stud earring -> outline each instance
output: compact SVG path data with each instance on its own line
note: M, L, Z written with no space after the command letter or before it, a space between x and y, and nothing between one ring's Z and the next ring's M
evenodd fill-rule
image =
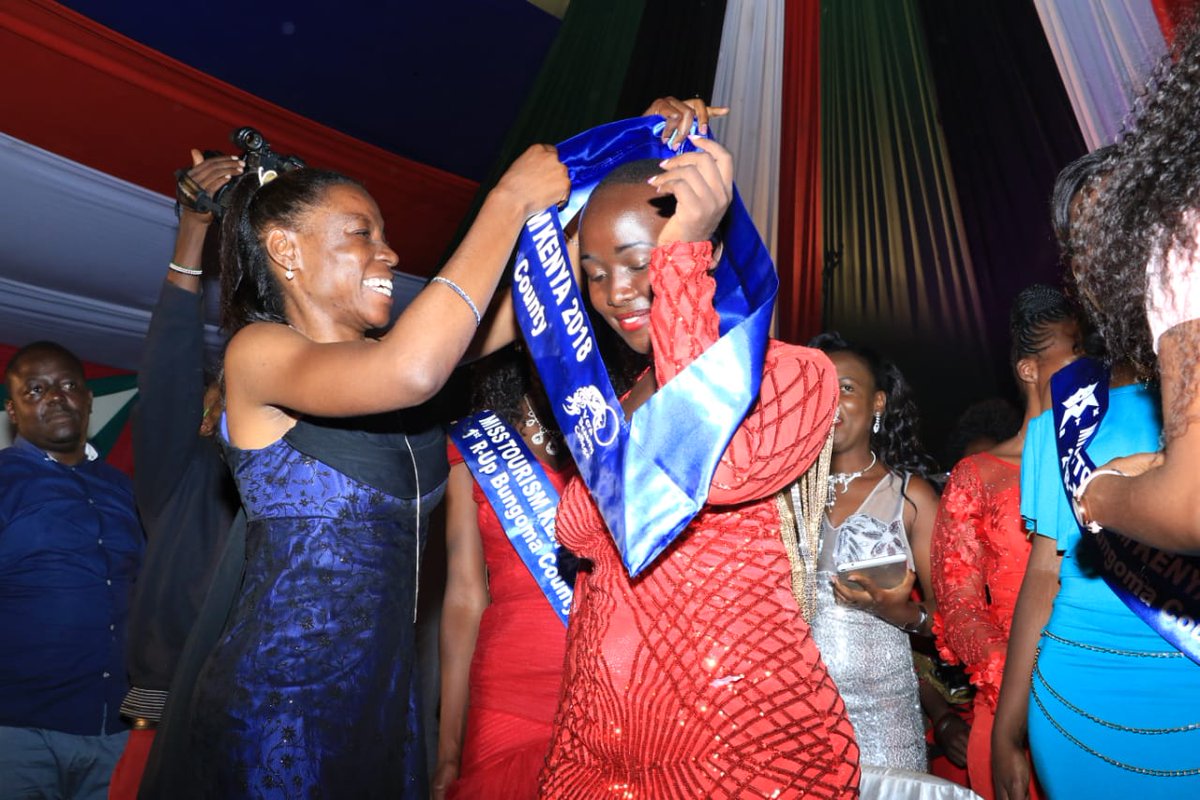
M286 280L290 281L294 279L295 275L293 269L289 266L285 271L285 276Z
M880 432L882 425L882 412L875 412L874 417L874 421L872 429L873 433L877 434Z

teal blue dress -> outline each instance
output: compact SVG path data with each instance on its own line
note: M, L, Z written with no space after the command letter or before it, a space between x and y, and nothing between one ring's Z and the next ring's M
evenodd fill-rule
M415 605L417 566L428 514L440 499L447 469L441 432L419 436L369 429L365 421L302 421L281 440L255 451L227 447L227 456L247 514L245 578L223 635L201 669L192 700L190 734L194 773L188 796L211 798L426 798L427 786L414 698ZM417 469L418 452L426 469ZM429 457L441 460L429 468Z
M1041 640L1034 670L1028 717L1030 747L1038 779L1049 798L1118 798L1136 800L1159 797L1200 797L1200 667L1174 649L1126 607L1092 568L1098 548L1082 536L1072 514L1059 473L1052 412L1047 412L1029 424L1022 462L1021 511L1030 529L1056 540L1061 555L1060 588ZM1109 411L1087 452L1098 466L1120 456L1159 449L1161 425L1157 395L1137 384L1111 390Z

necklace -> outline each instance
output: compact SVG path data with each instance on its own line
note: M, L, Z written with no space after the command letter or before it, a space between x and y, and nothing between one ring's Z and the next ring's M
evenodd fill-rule
M538 418L531 402L527 396L524 398L527 408L527 416L525 422L526 427L537 428L531 437L534 444L543 446L546 453L550 456L556 455L557 449L553 441Z
M842 495L846 493L850 484L872 468L877 462L877 455L872 450L870 463L860 470L849 473L831 473L828 477L828 489L826 503L827 508L832 508L836 502L836 496L835 487L840 487Z

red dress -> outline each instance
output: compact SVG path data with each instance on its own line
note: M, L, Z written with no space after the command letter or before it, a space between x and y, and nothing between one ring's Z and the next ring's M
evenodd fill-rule
M544 762L560 688L567 631L508 539L495 512L476 482L472 491L488 574L489 605L481 618L469 676L469 706L459 777L450 787L447 798L494 798L498 800L528 800L536 795L538 773ZM541 463L549 479L559 494L576 471L571 463L558 472ZM450 464L462 463L462 456L451 446Z
M1020 513L1020 467L985 453L966 457L953 468L941 500L931 543L932 580L938 607L934 629L941 656L952 663L963 663L977 691L968 748L968 771L971 789L989 799L993 796L990 760L992 727L1000 689L1013 613L1031 548Z
M543 798L856 797L859 774L858 753L846 712L790 590L789 567L772 496L814 461L830 429L836 396L835 370L822 353L773 341L768 350L760 398L723 455L706 507L669 549L636 580L630 580L609 534L581 480L570 482L560 504L557 529L562 542L594 565L579 575L569 630L563 691L540 791ZM653 292L651 329L657 381L663 384L718 338L709 244L696 242L655 249L650 266Z

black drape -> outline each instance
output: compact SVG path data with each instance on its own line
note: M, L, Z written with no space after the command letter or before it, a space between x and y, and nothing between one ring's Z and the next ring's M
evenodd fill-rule
M1030 0L965 4L959 0L919 0L943 124L965 229L983 304L997 386L1012 386L1007 360L1008 316L1011 301L1023 287L1037 282L1060 286L1062 271L1050 223L1049 200L1056 175L1062 167L1085 152L1085 145L1034 5Z
M699 97L707 101L711 100L723 27L726 0L694 0L686 4L663 2L646 3L617 108L617 118L636 117L657 98L670 95L683 99Z

